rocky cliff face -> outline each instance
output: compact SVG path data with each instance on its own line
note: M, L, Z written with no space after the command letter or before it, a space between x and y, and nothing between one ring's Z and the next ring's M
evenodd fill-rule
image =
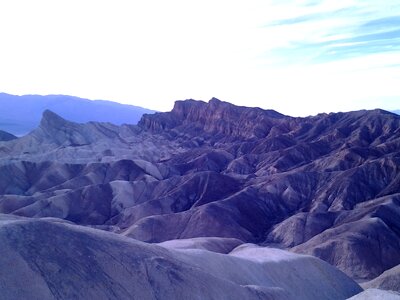
M175 129L178 134L185 133L193 135L197 131L217 135L221 137L226 137L226 136L245 139L255 137L259 138L268 135L270 129L275 125L279 124L285 116L272 110L263 110L259 108L238 107L213 97L208 103L193 100L177 101L172 111L168 113L159 113L151 115L144 115L139 123L140 127L154 132L158 132Z
M227 238L264 245L271 245L319 257L357 279L371 279L400 263L400 144L400 116L380 110L325 114L304 118L292 118L273 111L236 106L213 98L209 103L191 100L178 101L171 112L144 116L138 126L117 126L106 123L79 124L67 121L50 112L44 114L40 127L27 136L7 142L0 142L0 212L28 217L56 217L148 242L164 242L170 240L209 237Z

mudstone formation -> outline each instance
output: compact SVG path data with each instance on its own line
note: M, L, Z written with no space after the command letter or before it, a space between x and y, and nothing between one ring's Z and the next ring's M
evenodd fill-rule
M141 299L180 296L186 300L190 290L207 288L198 298L233 299L344 299L362 291L352 279L363 282L366 287L399 290L400 238L400 116L381 110L323 114L302 118L289 117L275 111L236 106L213 98L208 103L194 100L177 101L171 112L144 115L138 125L114 125L110 123L76 123L68 121L50 111L45 111L39 127L27 135L19 138L0 133L0 236L3 246L0 265L9 264L6 257L17 260L18 272L31 272L38 298L98 297L103 298L131 298L135 295ZM82 294L73 294L82 279L97 283ZM0 285L0 290L5 290L5 283L16 284L18 273L7 275ZM315 287L310 276L322 276L327 276L319 288ZM296 285L316 290L310 294L297 294ZM231 275L234 265L252 278ZM92 268L93 264L97 279L86 279L85 271ZM25 291L16 292L8 290L10 297L24 296ZM114 260L118 270L111 269L107 259ZM282 274L273 267L274 263L285 267ZM27 252L27 244L32 245L33 252ZM247 268L255 268L253 278ZM85 262L80 255L92 257ZM296 282L295 286L289 286L287 281ZM324 289L326 296L318 298ZM297 274L298 267L304 274Z

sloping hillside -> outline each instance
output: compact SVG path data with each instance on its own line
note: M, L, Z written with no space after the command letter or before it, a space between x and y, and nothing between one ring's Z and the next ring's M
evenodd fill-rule
M361 291L358 285L338 270L318 259L312 257L293 254L281 250L262 248L252 245L239 246L229 254L219 254L203 250L175 250L147 244L114 234L71 224L52 219L40 220L18 218L0 215L0 293L4 299L169 299L319 299L344 299Z
M156 243L172 240L205 237L220 237L287 249L299 253L311 254L330 263L355 279L372 279L400 263L400 116L381 110L325 114L304 118L295 118L259 108L238 107L213 98L209 103L196 101L178 101L171 112L144 115L138 126L128 125L119 126L105 123L78 124L66 120L49 111L45 112L39 127L27 136L0 144L0 212L28 217L55 217L106 230L147 242Z

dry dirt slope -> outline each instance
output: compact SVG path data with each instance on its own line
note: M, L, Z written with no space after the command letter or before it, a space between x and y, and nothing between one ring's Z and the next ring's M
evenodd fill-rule
M239 246L229 254L219 254L203 250L174 250L144 243L119 235L85 227L70 224L54 219L25 219L0 214L0 294L3 299L308 299L344 299L361 291L360 287L344 274L326 263L316 258L289 253L281 250L262 248L252 245Z
M154 242L201 237L222 237L266 245L272 245L319 257L340 269L355 279L372 279L400 263L400 116L381 110L326 114L303 118L293 118L268 110L235 106L212 98L208 103L190 100L178 101L171 112L144 116L138 126L128 125L118 126L107 123L95 123L79 124L68 121L49 111L44 113L40 126L26 137L0 143L0 212L29 217L55 217L107 230L148 242Z

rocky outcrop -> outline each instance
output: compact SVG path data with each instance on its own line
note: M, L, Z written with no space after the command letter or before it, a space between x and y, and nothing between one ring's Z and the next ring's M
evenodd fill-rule
M363 283L362 286L366 289L374 288L386 290L396 291L400 294L400 265L398 265L386 271L381 274L381 275L374 279L368 282Z
M168 113L159 113L151 115L144 115L139 124L140 127L150 130L154 132L159 132L168 129L175 129L177 134L186 133L190 134L194 136L196 132L201 131L222 137L249 138L258 138L267 136L269 132L274 125L280 124L280 122L285 116L273 110L263 110L259 108L238 107L213 97L208 103L193 100L177 101L172 111Z

